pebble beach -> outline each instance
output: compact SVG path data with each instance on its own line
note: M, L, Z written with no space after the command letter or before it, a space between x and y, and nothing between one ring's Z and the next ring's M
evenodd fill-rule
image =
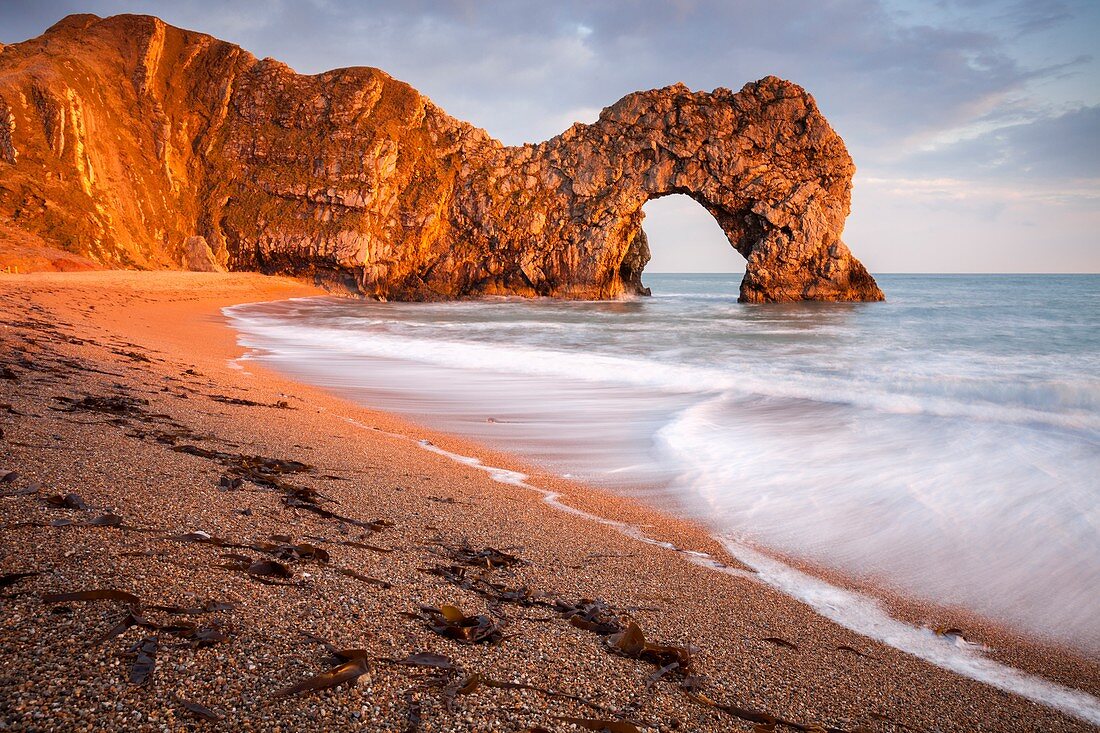
M357 405L246 362L219 310L228 305L320 294L309 284L261 275L165 272L88 272L0 275L0 595L1 604L0 728L11 730L130 730L613 731L1082 731L1096 729L1086 720L954 674L842 627L759 581L701 528L622 498L547 474L512 457ZM1100 663L1056 648L1019 646L999 654L1027 671L1096 696L1100 689ZM448 456L456 454L525 474L528 482L573 509L643 530L650 543L546 503L542 495ZM1003 650L1013 639L968 628L966 637ZM690 560L683 550L707 554L723 572Z

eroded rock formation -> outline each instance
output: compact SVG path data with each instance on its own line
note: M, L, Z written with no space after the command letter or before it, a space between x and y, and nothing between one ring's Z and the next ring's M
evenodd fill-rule
M379 298L428 299L500 294L604 299L642 291L640 276L650 253L641 226L645 201L675 192L690 195L711 213L748 264L740 298L747 301L881 300L881 290L839 238L849 209L853 165L844 145L802 88L771 76L733 91L693 92L681 85L629 95L603 111L596 124L578 124L543 144L508 147L447 114L409 86L374 68L349 68L306 77L271 59L258 60L239 47L144 16L80 16L67 17L38 38L0 50L0 221L58 247L112 267L216 267L307 275Z

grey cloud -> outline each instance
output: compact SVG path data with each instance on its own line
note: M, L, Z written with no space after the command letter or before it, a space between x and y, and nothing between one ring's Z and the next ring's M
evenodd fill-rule
M868 0L820 3L783 0L768 3L704 0L661 3L626 0L615 2L439 2L387 0L364 4L343 0L256 2L130 2L126 0L13 0L2 7L4 41L35 35L64 14L83 8L105 15L127 11L152 12L171 22L227 38L262 56L275 56L305 73L358 64L377 66L411 83L453 114L478 124L509 143L542 139L561 131L573 117L588 115L632 91L682 81L695 88L734 87L771 73L795 80L814 93L827 116L848 142L858 163L883 168L900 165L916 146L956 127L977 121L1001 124L1038 113L1025 91L1028 85L1064 73L1083 61L1071 55L1033 68L1013 57L1006 35L1046 30L1072 14L1066 0L1031 0L1006 3L987 0L941 0L933 13L927 5Z
M932 176L947 176L963 179L995 179L1001 182L1034 183L1064 180L1069 188L1083 182L1100 180L1100 106L1089 106L1000 128L926 152L911 156L904 166L914 173Z
M1006 29L1018 35L1024 35L1049 29L1061 22L1070 19L1073 15L1071 6L1063 0L1019 0L1007 3L990 0L954 0L954 4L968 11L981 13Z
M422 89L448 110L485 127L510 143L553 134L544 123L571 109L603 107L629 91L683 81L694 88L734 87L773 72L810 88L843 135L875 158L891 153L900 141L918 138L991 111L1034 78L1034 71L1020 66L994 34L922 23L907 24L878 0L820 3L785 0L770 3L709 1L669 3L631 1L591 3L578 0L555 3L394 2L356 3L344 1L262 3L136 3L117 0L79 3L101 14L141 9L164 16L167 20L228 38L261 55L273 55L308 73L336 66L362 64L378 66ZM31 3L17 0L3 9L8 34L34 35L59 16L78 8L78 3L57 0Z

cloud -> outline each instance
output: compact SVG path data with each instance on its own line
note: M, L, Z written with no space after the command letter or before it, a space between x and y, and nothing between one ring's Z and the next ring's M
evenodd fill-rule
M1005 125L974 136L913 154L900 166L911 173L985 181L996 180L1000 186L1049 191L1061 185L1071 195L1077 195L1083 190L1092 190L1094 194L1100 194L1100 105L1083 107L1054 115L1044 115L1024 123Z
M30 2L15 0L4 7L7 31L34 34L68 11L89 8L102 14L138 10L162 14L167 20L234 40L260 55L272 55L309 74L339 65L376 65L420 88L444 107L513 143L547 135L546 119L560 119L566 110L604 107L628 92L683 81L694 88L735 87L773 72L800 82L816 95L825 112L855 149L881 159L983 117L1015 114L1026 87L1064 69L1059 63L1030 67L1013 56L1004 35L1041 32L1063 21L1069 11L1061 1L994 3L981 0L944 0L939 15L913 9L925 6L876 0L812 3L790 0L768 2L709 0L655 3L640 0L476 3L383 0L365 5L347 0L229 4L215 0L180 3L111 0Z
M1096 198L1052 198L1020 193L1010 186L976 185L968 181L883 181L873 185L857 179L851 214L843 237L872 272L1100 272L1100 252L1096 232L1100 230L1100 208Z
M1006 202L1019 201L1029 201L1055 205L1062 204L1100 204L1100 178L1086 179L1077 183L1060 181L1052 183L1023 186L1009 181L976 181L972 179L950 178L883 178L870 176L856 178L856 185L873 188L887 194L931 201L936 203L998 200Z
M641 0L581 0L494 2L409 0L277 2L86 0L8 0L0 10L0 42L34 36L68 12L144 12L236 42L259 55L279 58L305 74L348 65L375 65L418 88L450 113L470 121L510 144L546 139L632 91L683 81L692 88L734 87L771 73L797 81L811 92L868 177L927 202L935 189L940 206L963 206L968 185L990 197L1078 195L1098 174L1097 111L1100 106L1100 62L1091 55L1100 32L1100 5L1092 0L835 0L811 3L800 0L680 0L658 3Z

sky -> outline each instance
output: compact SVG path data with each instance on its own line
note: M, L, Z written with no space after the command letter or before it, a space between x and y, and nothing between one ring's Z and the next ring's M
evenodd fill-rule
M413 85L455 116L470 121L508 144L544 140L577 121L592 122L603 108L630 92L682 82L694 89L734 88L772 73L797 82L812 93L829 122L845 140L857 166L851 214L843 238L872 272L1100 272L1100 0L547 0L504 2L401 0L130 1L126 0L0 0L0 43L32 38L69 12L144 13L242 45L258 56L273 56L305 74L351 65L376 66ZM744 264L706 212L690 198L674 196L646 203L646 225L654 255L648 271L738 271Z

